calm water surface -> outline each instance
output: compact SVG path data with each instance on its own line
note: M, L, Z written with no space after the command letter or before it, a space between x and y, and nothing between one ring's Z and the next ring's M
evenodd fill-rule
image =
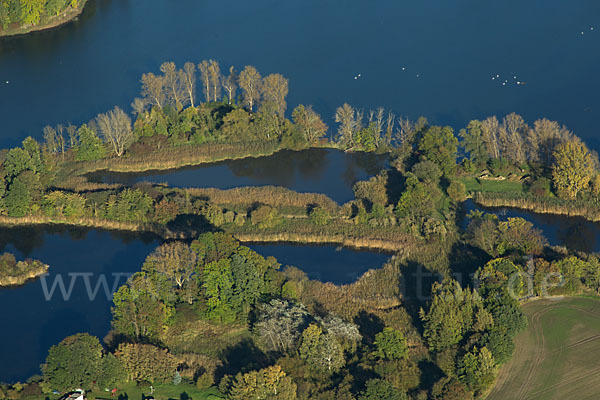
M31 281L22 286L0 289L0 304L2 308L0 315L0 381L26 380L31 375L39 373L39 365L44 361L50 346L75 333L86 332L103 338L110 328L110 304L103 289L98 292L94 301L89 301L83 275L76 276L68 274L86 273L93 290L101 276L105 276L111 292L116 278L120 286L127 278L113 273L131 273L139 270L143 261L156 245L157 240L127 234L93 230L44 228L40 227L33 229L0 229L0 250L14 252L18 259L29 257L39 259L50 265L49 275L45 279L49 295L56 277L62 279L67 293L74 278L73 290L65 302L58 285L47 301L42 279Z
M117 105L126 109L138 92L141 73L155 71L163 61L172 60L178 64L212 58L220 61L222 66L254 64L264 75L278 71L290 79L289 109L300 103L312 104L330 126L335 108L345 102L364 109L381 106L413 119L423 114L433 122L462 127L471 119L516 111L530 121L543 116L562 122L599 150L596 115L600 109L600 76L597 72L600 61L600 3L596 0L507 0L500 2L468 0L382 0L375 2L356 0L307 0L299 2L273 0L210 2L191 0L91 0L82 17L64 28L0 41L0 147L15 145L28 135L40 137L43 125L71 122L78 125ZM39 279L20 288L0 290L3 311L0 320L0 380L23 379L36 372L50 346L72 332L87 331L102 337L109 327L109 301L45 301ZM52 266L51 274L75 272L109 273L136 270L157 242L97 231L69 233L37 229L25 231L2 230L3 248L43 260ZM204 182L214 177L224 185L279 183L303 191L324 191L339 201L348 200L350 183L364 173L354 166L347 172L346 158L328 155L321 161L283 163L227 164L183 171L161 177L186 187L193 180ZM552 243L566 243L575 248L597 249L598 226L572 219L522 214L543 229ZM339 275L324 273L326 254L289 248L280 255L283 261L320 274L324 280L347 280L361 268L376 265L381 259L365 260L354 254L338 264ZM85 290L76 286L71 299L80 299ZM331 258L346 255L330 247ZM344 188L327 192L327 188L342 183ZM354 260L360 260L360 268L349 267ZM295 251L301 258L287 260Z
M476 205L469 199L466 204L468 210L479 209L483 211L497 214L501 220L511 217L520 217L534 224L536 228L540 229L548 240L549 244L564 246L570 249L588 252L600 252L600 224L592 222L580 217L569 217L561 215L541 214L510 208L497 208L481 207Z
M39 372L39 365L44 362L49 348L67 336L80 332L87 332L102 338L109 332L111 317L110 308L112 303L107 295L124 283L129 275L139 271L144 259L160 243L155 238L130 234L93 230L39 227L23 229L0 229L0 251L9 251L15 253L19 259L29 257L41 260L50 265L49 275L44 278L31 281L21 287L0 288L0 304L2 308L0 315L0 381L22 381ZM283 266L293 265L307 272L309 278L340 284L352 282L369 269L381 267L389 256L384 254L354 251L349 249L338 249L333 246L271 245L250 245L254 250L265 256L274 255ZM86 285L97 294L90 299ZM100 282L106 278L106 287Z
M220 61L223 69L235 64L238 70L251 63L264 74L279 72L290 79L289 109L300 103L312 104L330 126L335 108L346 102L365 109L381 106L413 119L423 114L433 122L460 127L473 118L517 112L530 121L542 116L560 121L585 138L595 149L600 149L596 127L597 114L600 109L600 76L597 72L600 61L600 3L596 0L515 0L493 1L461 0L378 0L232 1L91 0L80 20L60 29L0 41L0 146L16 144L28 135L41 136L43 125L71 122L78 125L117 105L126 109L139 91L139 80L143 72L156 71L163 61L172 60L180 66L185 62L212 58Z
M89 176L90 180L110 183L114 182L126 184L131 184L141 181L164 182L177 187L212 187L227 189L242 186L252 186L273 185L286 187L295 191L321 193L340 203L344 203L355 198L351 187L358 181L366 179L387 166L387 156L368 153L345 153L339 150L323 149L310 149L301 151L284 150L267 157L240 159L193 167L187 167L169 171L151 171L140 173L127 173L97 172Z

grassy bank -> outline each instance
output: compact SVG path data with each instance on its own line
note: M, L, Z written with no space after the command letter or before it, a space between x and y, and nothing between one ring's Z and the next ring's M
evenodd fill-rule
M369 249L382 251L399 252L408 255L422 245L422 241L404 232L398 226L388 227L373 227L366 225L357 225L343 219L335 219L325 226L316 225L307 219L287 219L274 227L262 228L248 224L240 226L233 224L228 224L223 227L225 231L232 234L239 240L243 242L286 242L312 244L332 244L361 249Z
M278 141L269 142L236 143L226 144L214 144L171 146L161 148L133 151L122 157L114 157L101 159L96 161L82 162L68 162L63 165L61 173L66 176L81 175L102 170L113 172L142 172L154 170L166 170L215 162L253 157L269 156L282 149Z
M44 216L34 216L16 217L0 216L0 225L9 227L16 226L54 225L67 225L112 230L116 230L136 232L149 232L156 233L149 225L116 221L97 218L81 217L83 218L60 218Z
M596 202L580 200L562 200L556 197L539 197L524 193L514 193L509 192L505 193L476 192L473 197L474 202L485 207L508 207L521 209L531 211L542 214L551 214L581 217L594 222L600 221L600 206Z
M78 7L74 9L68 9L58 15L48 17L47 20L36 25L30 26L9 27L6 29L0 29L0 38L12 36L23 35L34 32L52 29L63 25L79 17L83 11L88 0L80 0L80 3Z
M266 204L281 209L288 209L292 211L296 209L306 214L307 208L318 205L325 208L331 212L337 211L339 207L337 203L324 194L310 193L299 193L283 187L273 186L264 186L260 187L242 187L224 190L212 188L188 188L187 191L192 195L205 198L207 200L220 206L239 206L248 207L252 206L256 203Z

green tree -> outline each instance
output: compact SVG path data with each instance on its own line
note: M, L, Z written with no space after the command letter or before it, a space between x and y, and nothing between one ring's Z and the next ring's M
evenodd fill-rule
M116 387L117 383L125 382L127 378L127 374L118 358L111 353L104 355L101 361L100 373L96 382L99 387L103 389Z
M587 147L584 143L577 139L571 139L557 146L553 154L555 161L552 167L552 176L554 184L560 197L568 199L575 199L580 191L587 188L591 179L594 174L594 160Z
M22 20L23 24L28 25L37 25L40 21L41 15L44 10L44 5L46 4L46 0L21 0L22 10L23 15Z
M317 225L323 226L328 224L331 218L330 214L329 213L325 208L319 206L312 209L309 214L309 219L310 217L311 222Z
M24 216L29 212L32 199L32 195L29 188L21 177L22 176L17 176L9 187L8 192L5 198L5 204L9 215L15 217L20 217Z
M471 390L478 392L483 391L493 383L496 369L493 357L490 351L484 347L479 350L476 346L472 351L467 353L459 362L459 371L461 379Z
M432 126L427 129L419 143L418 149L425 159L435 162L440 168L446 176L451 176L455 171L458 146L458 141L453 132L452 128L447 127Z
M102 368L102 347L97 338L85 333L80 333L66 338L57 345L51 347L48 353L45 364L42 365L42 371L45 382L49 388L56 390L63 391L72 390L79 387L90 387L93 381L97 379L101 372Z
M424 160L416 164L412 167L411 171L420 181L428 184L437 185L439 184L440 177L442 176L442 172L436 163L428 160Z
M421 310L421 316L424 326L424 331L423 335L427 341L430 350L438 352L458 343L472 327L475 310L483 306L476 292L471 292L470 289L462 289L456 281L449 279L445 279L441 284L436 282L432 288L432 300L428 312Z
M408 400L406 393L402 392L397 389L390 383L384 380L380 379L371 379L367 381L365 391L362 392L359 397L359 400Z
M154 202L152 198L145 193L138 189L131 189L127 188L122 191L116 196L111 196L108 201L106 207L106 216L110 219L121 221L136 222L146 222L150 220Z
M354 196L358 200L363 200L365 206L369 207L375 204L379 204L385 207L388 203L388 191L387 187L388 183L388 178L387 173L381 173L364 181L358 181L353 187Z
M113 297L114 306L112 310L113 317L112 322L113 327L116 331L135 339L156 339L163 331L174 311L160 300L159 296L164 296L164 294L159 293L160 289L145 273L137 273L130 279L129 283L120 287Z
M208 314L210 318L223 322L232 322L235 318L235 312L232 306L234 294L234 281L231 266L231 261L228 259L221 259L205 265L203 273L203 286L206 298L206 302L208 309Z
M4 168L8 176L9 180L18 175L22 172L30 168L30 157L24 149L19 147L10 149L8 153L4 162Z
M102 141L93 130L84 124L78 129L79 141L79 145L77 146L76 157L78 161L92 161L100 159L104 157L106 153L106 149Z
M46 12L50 15L57 15L61 12L70 4L70 0L47 0L45 7Z
M383 359L390 360L398 360L407 358L408 354L408 349L407 340L401 332L392 328L386 327L384 330L376 335L374 343L376 347L374 354Z
M487 161L489 157L482 128L482 121L474 120L469 122L467 128L460 131L459 135L463 140L461 144L469 155L469 159L480 166L484 165Z

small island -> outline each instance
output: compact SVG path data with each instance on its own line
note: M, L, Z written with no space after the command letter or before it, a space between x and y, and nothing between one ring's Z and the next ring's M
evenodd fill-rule
M0 287L21 285L30 280L45 274L50 267L40 261L28 259L24 261L17 261L14 255L10 253L5 253L0 256Z
M8 0L0 2L0 38L8 36L22 35L37 31L54 28L65 24L75 19L82 13L87 0Z

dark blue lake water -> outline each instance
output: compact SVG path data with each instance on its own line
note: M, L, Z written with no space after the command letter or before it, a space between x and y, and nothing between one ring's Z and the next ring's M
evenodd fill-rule
M497 207L482 207L475 205L470 199L466 203L467 210L478 209L490 213L497 214L501 220L514 217L521 217L534 224L535 227L541 230L548 241L550 245L566 246L568 249L589 252L600 252L600 223L592 222L580 217L570 217L562 215L543 214L539 214L517 209ZM465 219L465 227L467 222Z
M241 186L252 186L273 185L286 187L295 191L321 193L326 195L341 204L354 199L352 187L357 181L367 179L387 167L387 156L370 153L345 153L339 150L325 149L310 149L301 151L284 150L267 157L241 159L188 167L167 171L150 171L139 173L127 173L99 172L89 175L90 180L109 183L133 184L140 181L164 182L177 187L214 187L222 189L228 189Z
M154 237L126 233L74 228L39 227L19 229L0 229L0 252L7 251L15 253L19 259L29 257L41 260L50 265L49 274L45 277L31 281L22 286L0 289L0 381L22 381L39 372L39 365L44 362L49 348L67 336L80 332L87 332L102 338L109 332L111 316L110 309L112 303L109 296L117 288L124 283L129 275L139 271L145 258L160 242ZM274 255L282 265L293 265L307 272L309 278L340 284L352 282L369 269L381 267L389 256L381 253L360 252L348 249L338 249L334 246L268 245L249 245L263 256Z
M78 125L117 105L127 109L139 90L139 80L143 72L156 71L162 62L170 59L178 64L212 58L220 61L224 69L232 64L239 68L252 63L264 74L279 72L290 79L289 109L300 103L313 105L332 126L335 108L345 102L367 109L381 106L413 119L423 114L433 122L461 127L471 119L517 112L530 121L545 116L567 125L595 148L600 150L595 116L600 109L600 76L597 72L600 59L600 3L596 0L516 0L494 1L460 0L385 0L371 1L353 0L257 1L139 0L91 0L80 20L60 29L0 41L0 146L16 144L28 135L41 136L43 125L71 122Z
M172 60L178 64L212 58L220 61L223 69L232 64L239 69L248 63L256 66L264 75L278 71L290 79L289 109L300 103L312 104L331 127L335 108L345 102L366 109L382 106L412 120L423 114L433 123L462 127L471 119L517 112L530 122L544 116L565 124L598 151L600 147L595 118L600 108L600 76L597 72L600 59L600 3L596 0L507 0L499 2L468 0L382 0L375 2L355 0L307 0L299 2L273 0L210 2L194 0L92 0L79 20L59 29L0 41L0 147L15 145L27 136L41 137L43 125L65 123L81 124L116 105L129 110L130 101L138 94L141 73L157 70L162 61ZM87 331L102 337L109 328L109 301L45 301L39 279L20 288L0 290L3 312L0 318L0 380L23 379L36 372L50 346L72 332ZM68 233L35 229L26 231L0 230L4 248L41 259L52 266L51 274L77 272L107 273L135 271L156 243L151 240L96 231ZM284 164L267 165L260 173L242 172L246 166L222 168L216 176L224 185L249 184L279 183L303 191L325 191L324 186L344 184L332 197L343 202L350 193L343 157L330 172L286 172ZM295 251L279 245L268 249L273 254L281 250L282 263L290 263L318 274L324 279L346 279L379 263L381 254L367 261L351 255L338 264L342 275L329 276L324 270L328 256L300 250L302 259L285 259ZM556 216L536 222L552 240L568 242L573 237L586 248L596 249L597 227L578 223L557 224ZM170 174L170 183L185 185L197 169ZM298 181L310 182L315 175L319 183L303 187ZM72 299L80 299L82 287L75 287ZM345 254L330 247L331 259ZM213 172L190 179L206 180ZM360 268L348 267L355 259Z

